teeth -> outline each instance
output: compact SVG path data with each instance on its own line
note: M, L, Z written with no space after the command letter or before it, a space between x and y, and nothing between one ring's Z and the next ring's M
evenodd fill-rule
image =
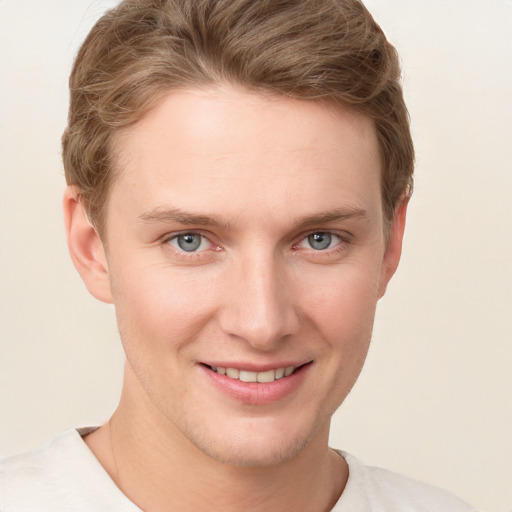
M212 365L211 370L222 375L226 375L227 377L245 382L250 382L269 383L282 378L290 376L297 368L293 366L279 368L266 371L258 372L249 371L236 369L237 368L213 367Z
M226 368L226 375L231 378L235 379L239 379L239 376L240 372L238 369L230 368Z
M272 382L276 379L275 370L270 370L268 371L262 372L258 372L257 375L257 382L264 383Z
M243 381L244 382L257 382L257 372L248 371L240 370L239 376L239 380Z

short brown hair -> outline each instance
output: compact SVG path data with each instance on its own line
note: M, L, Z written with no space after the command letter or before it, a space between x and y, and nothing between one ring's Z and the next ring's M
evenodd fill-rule
M385 221L389 224L402 197L411 193L414 155L407 112L400 83L400 67L396 52L363 4L357 0L124 0L96 23L78 52L70 79L70 103L68 125L63 136L63 158L67 183L79 187L81 201L100 234L104 231L105 213L109 190L115 171L112 143L115 132L136 123L171 89L201 87L226 82L257 92L263 91L300 99L329 101L353 108L374 120L383 161L382 194Z

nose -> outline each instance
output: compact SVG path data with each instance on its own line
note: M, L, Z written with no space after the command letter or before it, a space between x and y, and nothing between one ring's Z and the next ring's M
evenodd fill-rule
M221 327L228 335L244 340L257 350L271 351L278 347L283 338L295 334L299 327L299 317L295 306L291 279L287 277L286 269L271 256L254 255L240 260L229 269L229 277L225 280L223 288L222 309L219 314Z

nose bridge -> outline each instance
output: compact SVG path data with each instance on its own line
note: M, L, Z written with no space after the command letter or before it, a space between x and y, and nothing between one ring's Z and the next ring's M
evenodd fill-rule
M232 267L226 292L226 300L222 318L222 327L226 333L242 338L255 347L264 350L272 350L284 336L293 334L298 326L298 320L292 298L292 293L283 264L272 252L260 249L252 251L244 257L239 258L236 265Z

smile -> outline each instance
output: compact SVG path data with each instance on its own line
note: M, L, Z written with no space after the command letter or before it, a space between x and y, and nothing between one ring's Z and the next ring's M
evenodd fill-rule
M208 381L216 388L233 400L247 404L263 406L283 400L286 396L291 396L299 389L306 378L313 363L313 359L306 362L297 362L293 365L289 364L293 361L286 362L282 361L273 368L269 365L256 366L250 363L244 363L213 361L200 363L199 365Z
M209 366L212 371L222 375L224 375L234 380L239 380L243 382L247 382L270 383L293 374L298 367L292 366L277 368L259 372L243 370L232 368Z

